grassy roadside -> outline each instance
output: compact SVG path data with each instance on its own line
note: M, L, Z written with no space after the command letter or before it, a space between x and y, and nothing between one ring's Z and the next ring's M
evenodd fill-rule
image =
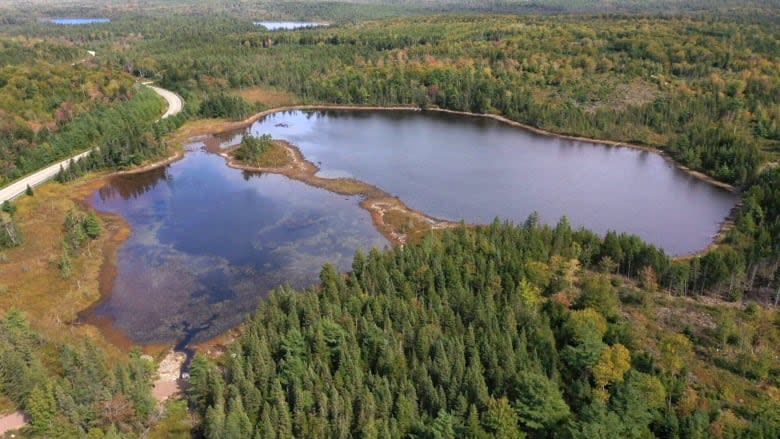
M73 344L86 337L91 338L113 358L124 358L130 343L117 343L111 332L80 321L79 314L101 299L101 283L106 284L106 267L112 265L116 249L130 233L129 225L119 216L99 213L105 231L97 239L89 242L84 249L70 256L71 276L63 276L58 264L62 260L65 216L72 210L85 211L90 210L86 199L105 182L105 178L113 171L99 171L84 175L73 181L63 184L50 181L36 187L34 196L22 196L15 201L17 211L14 218L24 237L23 245L0 251L0 315L13 308L23 311L35 330L49 342ZM177 131L164 137L163 143L169 145L167 157L162 162L181 155L180 143L175 141ZM149 354L159 357L167 350L168 346L153 346L143 349ZM130 171L158 165L161 161L147 160ZM150 91L156 104L162 104L163 98Z
M99 342L103 339L94 327L77 324L77 313L99 300L99 273L103 260L129 232L127 225L119 218L101 214L105 231L97 240L90 242L83 252L72 257L73 273L70 278L63 278L56 263L62 252L63 226L67 212L73 209L85 209L78 200L86 197L99 180L91 179L66 185L52 183L44 184L37 189L34 196L25 196L17 200L16 220L26 238L22 246L2 251L0 268L0 309L6 310L16 308L24 311L34 328L55 342L74 342L87 335ZM100 343L115 355L120 352L105 343Z
M78 253L71 255L72 274L67 278L62 275L58 262L63 252L64 222L69 210L90 211L87 199L104 184L110 171L88 174L74 181L65 184L49 181L36 188L34 196L22 196L15 201L17 211L14 218L24 237L23 245L0 251L0 314L16 308L24 312L35 330L51 342L73 344L87 336L106 351L111 358L124 358L133 344L121 334L98 325L86 324L80 320L79 314L98 302L104 293L115 259L116 250L131 232L129 225L119 216L97 211L105 231ZM161 358L170 346L151 345L143 347L144 353ZM174 148L171 152L175 158L180 155L180 148ZM145 163L142 168L150 165Z

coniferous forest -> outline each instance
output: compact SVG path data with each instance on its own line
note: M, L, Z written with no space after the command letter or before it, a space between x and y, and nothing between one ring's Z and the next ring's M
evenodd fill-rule
M148 1L141 6L117 1L71 0L54 4L13 0L0 5L0 186L82 151L93 152L57 174L57 190L30 188L24 198L3 204L0 220L0 415L19 408L29 416L22 434L30 437L377 438L780 438L780 2L768 1L587 1L355 0L322 2L307 0L208 2L204 0ZM348 274L325 264L318 285L301 292L280 285L225 343L198 350L189 364L189 386L180 401L160 406L151 394L157 361L136 349L115 348L75 314L62 315L45 304L63 292L13 287L13 278L37 270L54 285L97 285L98 269L85 269L97 257L107 261L120 224L69 199L68 190L112 170L125 170L171 156L192 126L247 118L257 111L290 104L323 104L433 108L498 115L552 133L628 143L658 150L681 165L733 187L741 199L716 245L699 254L676 259L636 237L611 231L604 236L571 227L566 218L547 226L533 214L523 225L504 222L434 231L405 245L356 253ZM185 98L181 114L158 122L165 103L141 82L151 80ZM329 24L321 27L272 32L252 23L261 20L298 20ZM274 143L266 137L247 138L236 154L254 162ZM110 23L69 26L51 25L49 17L110 17ZM29 255L41 223L49 222L48 253ZM100 298L94 291L76 296L85 309Z
M533 217L523 226L498 223L471 230L464 228L426 237L419 245L355 255L351 272L345 277L328 265L322 269L319 288L301 293L282 288L271 296L245 324L242 335L216 364L201 356L192 361L190 399L204 421L199 432L208 438L253 437L366 437L475 438L568 437L577 438L712 437L776 437L780 431L777 402L765 394L749 410L721 395L698 388L691 368L693 355L707 344L683 334L646 334L628 318L622 303L641 302L655 283L647 268L638 286L591 271L608 257L609 243L572 230L564 222L553 228L538 226ZM597 258L576 257L584 247L590 249ZM777 363L769 358L763 362L776 375ZM779 334L776 321L771 336L775 343ZM732 410L739 412L738 419L725 414Z

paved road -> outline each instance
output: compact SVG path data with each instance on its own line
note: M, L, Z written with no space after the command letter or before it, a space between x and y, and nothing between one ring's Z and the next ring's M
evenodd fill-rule
M168 103L168 108L166 112L162 115L160 119L164 119L170 116L177 114L181 111L183 106L183 102L181 98L176 94L168 90L146 84L145 84L166 100Z
M55 177L59 171L61 167L67 169L71 160L77 160L89 154L92 151L86 151L51 165L12 183L0 190L0 203L14 198L24 193L28 185L34 187L42 183ZM168 102L168 109L161 119L177 114L182 110L183 103L181 98L174 93L168 90L153 86L147 85L162 97Z

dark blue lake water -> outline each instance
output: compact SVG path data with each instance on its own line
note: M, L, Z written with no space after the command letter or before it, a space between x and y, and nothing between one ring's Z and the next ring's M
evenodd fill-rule
M115 177L90 199L96 209L122 215L132 226L132 234L118 250L115 278L109 294L93 311L98 317L107 318L134 341L142 343L200 340L216 335L239 324L270 290L284 284L303 289L314 284L323 265L330 262L342 270L349 269L354 251L389 244L375 229L368 213L358 206L359 199L337 195L278 175L249 173L226 167L223 157L194 150L171 166L141 174Z

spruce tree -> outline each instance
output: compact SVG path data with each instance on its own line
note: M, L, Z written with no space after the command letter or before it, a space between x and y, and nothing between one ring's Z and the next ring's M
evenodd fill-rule
M102 232L102 228L101 223L94 210L90 210L85 219L83 224L85 232L89 238L94 239L98 238Z

